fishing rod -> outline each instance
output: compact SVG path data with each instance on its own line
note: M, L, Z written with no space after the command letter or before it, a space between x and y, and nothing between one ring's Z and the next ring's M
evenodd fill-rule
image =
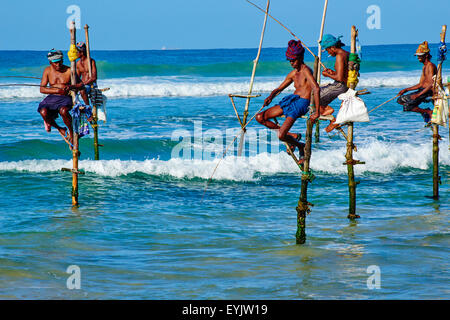
M0 76L0 78L21 78L36 79L40 80L42 79L38 77L26 76Z
M241 127L241 129L238 134L234 137L233 141L228 145L223 154L221 159L220 159L213 172L210 178L208 179L207 184L204 190L204 191L202 198L202 202L204 197L204 196L209 185L219 165L224 158L230 146L235 142L237 138L241 133L241 132L245 130L245 129L256 116L265 106L264 103L263 105L252 117L245 125Z
M62 89L64 88L49 86L43 86L36 84L25 84L15 83L13 84L0 84L0 87L18 86L30 86L34 87L51 88Z
M397 95L390 99L386 101L374 108L367 113L370 113L384 105L398 97L399 96L397 93Z
M303 46L309 51L314 58L318 58L296 35L282 23L271 15L268 12L252 2L248 0L245 0L266 14L278 23L284 28L294 37L299 41L300 41ZM320 61L319 60L320 65L325 69L329 69Z

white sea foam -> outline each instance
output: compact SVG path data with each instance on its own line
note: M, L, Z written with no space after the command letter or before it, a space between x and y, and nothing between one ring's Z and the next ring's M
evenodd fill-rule
M230 93L247 93L249 85L248 78L203 78L189 79L181 77L141 77L137 78L130 78L108 79L99 81L99 86L103 88L108 87L112 89L105 93L109 98L142 97L156 97L171 96L175 97L202 96L218 96L227 95ZM420 75L416 70L409 72L390 72L362 73L358 87L406 87L417 83ZM0 87L0 99L41 99L43 96L36 87ZM254 92L269 92L279 85L283 78L279 77L259 77L254 84ZM293 91L292 86L286 91ZM323 84L330 83L326 79Z
M141 161L127 160L103 160L99 161L87 160L80 161L79 167L89 173L104 176L114 177L136 173L140 173L157 176L170 176L176 178L198 178L209 179L220 159L209 160L181 159L176 158L166 161L153 159ZM354 157L359 160L366 161L365 165L356 166L356 173L379 173L386 174L402 168L413 168L423 170L429 169L431 162L431 148L429 144L417 145L373 141L365 145L361 145ZM242 157L228 156L222 160L214 175L214 179L219 180L244 181L256 181L259 175L270 175L288 173L298 173L298 168L285 152L275 154L263 153L249 157ZM346 166L342 165L345 160L345 146L340 148L328 150L317 150L313 152L311 163L312 170L318 172L337 175L346 174ZM71 160L25 160L24 161L0 162L0 171L53 172L59 171L63 167L71 167ZM450 153L442 152L440 156L440 165L450 166Z

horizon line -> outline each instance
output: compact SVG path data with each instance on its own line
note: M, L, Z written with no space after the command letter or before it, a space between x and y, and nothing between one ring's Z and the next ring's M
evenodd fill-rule
M200 51L205 50L253 50L258 48L256 47L237 47L233 48L171 48L149 49L91 49L91 51L171 51L196 50ZM411 45L417 45L421 43L391 43L389 44L371 44L361 45L361 47L384 46L388 46ZM48 51L48 49L0 49L0 51L40 51L38 52L44 51ZM286 47L262 47L262 49L283 49ZM430 46L431 45L437 45L440 43L436 42L437 43L428 42ZM319 46L309 46L312 48L316 48ZM347 44L345 47L349 47Z

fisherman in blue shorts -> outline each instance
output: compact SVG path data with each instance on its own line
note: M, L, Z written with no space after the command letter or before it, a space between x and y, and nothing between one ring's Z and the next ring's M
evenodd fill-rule
M289 40L286 56L294 70L290 72L280 86L271 92L271 93L265 100L263 106L268 106L276 96L293 83L295 88L294 94L291 94L285 97L276 105L256 115L256 120L268 128L278 130L278 136L280 140L288 143L293 152L298 147L300 155L300 159L299 164L303 163L304 149L304 144L300 142L301 134L296 134L289 132L296 119L308 113L309 109L311 93L314 93L315 106L320 106L319 99L320 88L312 75L312 71L308 66L304 64L304 54L305 50L300 41ZM286 119L281 127L277 124L269 120L285 114ZM316 108L316 112L309 117L313 124L320 115L320 108Z

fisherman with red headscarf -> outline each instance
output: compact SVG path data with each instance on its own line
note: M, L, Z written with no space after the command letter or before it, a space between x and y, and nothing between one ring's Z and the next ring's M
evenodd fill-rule
M293 152L297 146L300 154L300 163L303 163L304 149L304 144L300 142L301 134L295 134L288 132L298 118L308 113L309 109L311 93L314 92L315 105L319 107L319 96L320 88L313 76L310 68L304 64L304 54L305 50L300 41L290 40L288 46L286 53L287 60L289 60L293 69L287 76L280 86L271 92L271 93L265 100L263 106L268 106L276 96L293 83L295 88L294 93L286 96L276 105L256 115L256 120L268 128L278 130L278 136L280 140L288 143ZM285 114L286 119L281 127L277 124L269 120ZM316 112L309 117L314 122L320 115L320 109L316 107Z

